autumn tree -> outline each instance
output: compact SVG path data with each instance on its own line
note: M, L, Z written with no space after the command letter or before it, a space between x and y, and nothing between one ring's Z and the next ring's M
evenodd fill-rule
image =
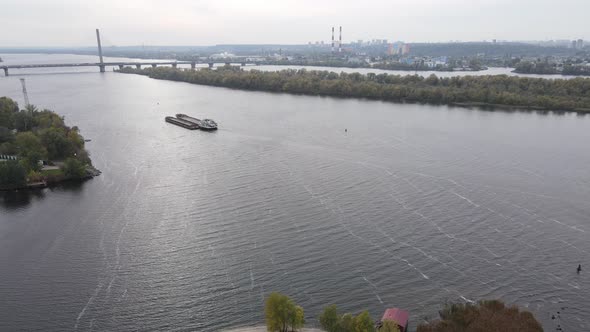
M476 304L468 303L455 303L447 304L439 312L440 319L426 324L419 324L417 332L477 332L481 331L492 332L542 332L543 330L541 325L529 311L522 311L516 306L507 307L504 303L498 300L491 300L489 301L481 301Z

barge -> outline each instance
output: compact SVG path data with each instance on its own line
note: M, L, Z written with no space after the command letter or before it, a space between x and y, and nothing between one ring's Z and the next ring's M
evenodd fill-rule
M189 116L188 115L179 113L180 114L176 114L176 118L189 122L193 123L195 125L199 128L201 127L202 123L203 122L199 119Z
M191 122L182 119L169 116L167 116L166 118L165 116L165 121L187 129L192 130L199 129L199 126Z
M218 128L217 123L214 121L210 119L205 119L201 120L187 115L179 113L180 114L176 114L176 118L185 121L192 123L198 127L198 129L209 131L217 130Z

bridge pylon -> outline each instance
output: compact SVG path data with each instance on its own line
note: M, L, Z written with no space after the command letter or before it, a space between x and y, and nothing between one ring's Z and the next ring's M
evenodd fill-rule
M101 44L100 35L99 29L96 29L96 35L97 39L98 49L100 61L99 69L100 67L100 72L103 73L105 72L105 67L103 59L102 50Z

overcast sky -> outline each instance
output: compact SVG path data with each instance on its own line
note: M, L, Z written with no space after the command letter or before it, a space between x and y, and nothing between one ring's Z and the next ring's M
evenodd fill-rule
M460 40L475 41L496 39L509 40L590 39L590 0L341 0L145 0L0 0L0 47L23 46L90 46L95 44L94 28L100 28L104 45L205 45L235 43L272 43L295 44L319 40L329 41L331 26L343 26L343 42L361 39L376 39L402 40L407 42Z

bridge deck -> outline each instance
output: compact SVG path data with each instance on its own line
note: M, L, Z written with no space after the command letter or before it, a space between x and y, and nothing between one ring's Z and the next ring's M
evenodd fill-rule
M171 61L169 62L123 62L83 63L72 63L50 64L34 64L12 65L0 65L0 68L14 69L33 68L41 68L64 67L89 67L112 66L125 66L148 65L171 65L175 64L179 65L186 64L191 65L193 62L189 61ZM195 64L199 62L194 62Z

